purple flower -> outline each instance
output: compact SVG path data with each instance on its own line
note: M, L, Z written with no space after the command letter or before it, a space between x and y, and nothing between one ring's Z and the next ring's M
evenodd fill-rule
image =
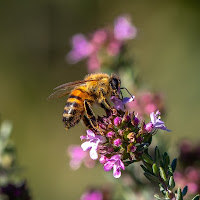
M118 138L114 140L113 144L118 147L121 145L122 145L122 140L119 138Z
M112 138L115 134L115 132L113 131L111 131L107 133L107 137L108 137Z
M80 146L71 146L68 148L68 152L71 159L70 160L70 167L75 170L79 168L84 159L86 158L87 154L88 153L84 152Z
M104 170L107 171L111 170L113 167L113 175L115 178L119 178L121 175L121 169L125 170L125 168L124 164L121 160L121 156L119 155L115 155L113 156L109 159L108 160L104 165Z
M124 40L131 39L135 38L137 33L137 29L133 26L128 18L123 16L119 16L115 21L114 26L114 34L116 39L120 40Z
M116 109L119 110L124 110L124 104L134 101L135 96L129 97L131 98L127 97L123 98L123 100L116 98L118 97L112 96L110 99L113 103Z
M122 121L121 117L116 117L114 120L114 124L115 126L119 126L120 125Z
M81 140L84 139L89 140L87 141L83 143L82 142L81 148L82 146L83 151L87 151L90 150L90 157L94 160L95 160L99 157L98 156L97 152L99 143L103 143L105 142L105 138L103 136L95 135L91 130L87 130L87 136L80 136Z
M98 190L94 190L87 192L82 195L80 199L81 200L103 200L103 196L102 192L101 192Z
M171 130L167 129L167 128L164 124L164 122L159 119L161 119L160 114L160 113L158 110L154 115L154 112L153 112L150 114L151 122L145 125L145 128L147 132L151 132L156 129L166 130L167 131L171 132Z
M87 57L92 53L93 49L93 45L89 42L88 41L83 34L77 34L73 36L72 41L72 50L68 53L67 58L69 62L73 64L78 62L83 59Z

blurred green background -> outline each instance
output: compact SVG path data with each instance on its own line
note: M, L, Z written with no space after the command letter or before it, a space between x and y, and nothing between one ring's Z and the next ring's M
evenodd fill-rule
M103 171L100 166L93 169L87 169L83 167L77 171L72 171L68 164L69 160L66 154L67 147L71 144L80 144L80 138L83 128L81 123L66 133L62 121L62 113L66 98L49 103L46 99L54 87L66 82L83 79L87 72L84 63L71 66L66 63L65 56L70 49L70 37L77 32L89 33L100 27L111 24L112 25L115 18L122 14L130 14L135 25L138 29L138 37L131 42L133 56L135 60L135 65L139 70L142 77L152 88L163 92L166 96L167 108L167 116L166 125L174 132L161 134L169 134L171 141L186 137L196 141L200 139L199 129L200 97L199 82L200 70L200 27L199 23L200 13L200 4L195 1L160 1L128 0L124 1L116 0L59 0L55 1L23 0L1 0L0 5L0 89L1 93L0 104L1 119L7 119L12 120L14 127L12 138L17 146L19 162L24 167L23 176L27 178L34 199L41 200L54 200L79 199L83 191L90 185L100 185L104 182Z

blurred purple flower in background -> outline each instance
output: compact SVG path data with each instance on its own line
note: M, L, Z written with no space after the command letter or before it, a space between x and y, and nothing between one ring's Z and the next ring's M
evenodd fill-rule
M83 59L87 57L91 54L93 50L93 46L91 44L86 38L83 34L77 34L72 37L72 50L68 53L67 58L69 62L73 64L78 62Z
M84 59L87 59L87 63L88 71L91 73L100 71L100 68L103 66L111 65L112 58L115 56L119 56L121 52L122 46L124 46L127 40L135 38L137 32L135 27L131 23L131 22L126 16L121 16L116 19L114 24L114 28L105 28L99 29L92 33L90 37L86 38L83 34L77 34L72 37L72 49L67 55L67 61L72 64L74 64Z
M146 91L142 91L137 94L137 98L136 98L133 103L132 101L129 105L128 103L128 106L131 111L136 111L134 112L139 114L139 116L145 117L143 116L148 116L150 113L155 112L157 111L155 110L160 110L162 113L163 114L165 109L164 106L164 98L162 94L160 93L154 93Z
M114 34L116 39L120 40L124 40L131 39L135 38L137 33L137 29L132 25L130 20L127 17L123 16L119 16L115 21L114 30Z
M80 168L80 167L83 162L85 166L89 168L90 168L94 167L95 163L94 161L90 159L88 152L84 152L80 146L71 145L68 149L68 153L70 157L70 167L74 170L78 170L76 169Z
M81 196L80 200L103 200L103 195L101 191L97 190L93 190L86 192Z

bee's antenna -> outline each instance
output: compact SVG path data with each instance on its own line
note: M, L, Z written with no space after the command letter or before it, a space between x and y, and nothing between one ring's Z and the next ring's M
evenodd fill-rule
M123 87L121 88L120 89L120 93L122 94L121 89L124 89L128 92L131 97L133 98L133 96L129 91L127 88ZM122 96L122 97L123 97L124 96Z

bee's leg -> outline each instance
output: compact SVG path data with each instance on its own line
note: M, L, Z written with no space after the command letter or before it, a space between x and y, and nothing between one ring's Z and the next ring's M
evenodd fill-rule
M82 119L83 121L83 122L88 129L93 129L92 125L91 125L90 121L86 115L84 115Z
M104 109L107 114L111 108L107 100L108 99L103 99L105 100L101 101L100 106Z
M102 135L104 135L99 127L95 116L94 115L93 111L92 111L90 103L89 104L88 100L85 100L84 103L85 110L86 112L86 117L84 114L83 121L85 123L86 127L91 128L92 128L97 131Z
M94 115L93 110L92 112L91 106L87 99L84 101L84 105L86 113L85 119L84 119L87 124L90 123L90 124L96 131L98 128L98 126L96 118Z

